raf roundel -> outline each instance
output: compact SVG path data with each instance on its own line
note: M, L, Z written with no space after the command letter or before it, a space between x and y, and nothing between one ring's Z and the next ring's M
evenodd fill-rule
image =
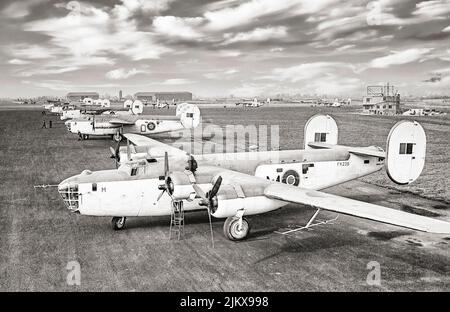
M151 122L150 121L147 125L148 130L153 131L156 127L155 123Z

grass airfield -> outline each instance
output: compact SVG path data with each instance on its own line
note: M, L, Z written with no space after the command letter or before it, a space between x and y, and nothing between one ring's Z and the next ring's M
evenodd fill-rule
M228 241L222 234L223 220L213 220L215 248L211 249L207 212L186 214L185 239L169 241L169 217L128 218L126 231L113 232L110 226L110 218L88 217L68 213L55 188L35 189L33 185L54 184L85 169L96 170L114 168L114 162L109 156L110 139L77 140L76 135L69 134L57 117L42 116L41 110L0 110L0 182L0 245L3 251L0 255L0 291L396 291L450 291L450 237L422 233L342 215L333 224L289 236L275 235L274 231L303 225L315 211L302 205L290 205L283 209L250 218L253 230L249 239L239 243ZM448 136L450 132L450 120L448 116L418 118L427 133L427 159L423 174L413 185L400 187L389 181L384 171L325 190L331 193L450 221L449 169ZM401 117L360 116L352 109L299 107L225 108L201 108L204 117L219 125L233 124L280 125L280 148L285 149L301 148L303 144L303 128L306 121L313 113L324 112L334 116L339 126L341 144L384 147L389 130ZM81 286L70 286L66 284L67 262L75 260L81 264ZM381 285L367 285L368 265L372 260L380 263ZM174 114L174 110L145 108L147 113ZM41 129L43 118L53 121L53 129ZM332 218L335 214L324 212L323 218Z

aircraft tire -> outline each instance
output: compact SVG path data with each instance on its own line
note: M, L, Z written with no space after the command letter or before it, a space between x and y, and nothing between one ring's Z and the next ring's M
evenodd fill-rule
M242 228L240 231L238 228L239 219L234 217L228 217L224 223L224 228L223 226L224 234L229 240L236 241L242 240L246 238L250 232L250 224L246 218L242 218Z
M126 220L126 217L113 217L111 222L113 230L117 231L120 230L124 229Z
M89 139L89 135L85 134L83 136L83 140L88 140Z

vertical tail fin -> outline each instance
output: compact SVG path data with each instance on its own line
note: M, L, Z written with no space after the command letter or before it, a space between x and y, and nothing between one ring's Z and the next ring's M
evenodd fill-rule
M338 142L338 129L337 125L335 121L330 115L317 114L313 116L306 122L304 130L304 149L312 149L308 145L308 143L315 142L319 142L331 144L336 145Z
M386 158L385 162L387 174L391 180L398 184L409 184L415 181L420 175L424 167L426 150L426 135L424 130L418 122L414 121L409 121L403 120L394 125L391 129L387 139L386 150Z

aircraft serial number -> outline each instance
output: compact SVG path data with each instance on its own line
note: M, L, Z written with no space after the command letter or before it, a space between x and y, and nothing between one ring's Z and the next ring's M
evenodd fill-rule
M349 166L349 162L347 161L343 161L345 162L337 162L337 166Z

